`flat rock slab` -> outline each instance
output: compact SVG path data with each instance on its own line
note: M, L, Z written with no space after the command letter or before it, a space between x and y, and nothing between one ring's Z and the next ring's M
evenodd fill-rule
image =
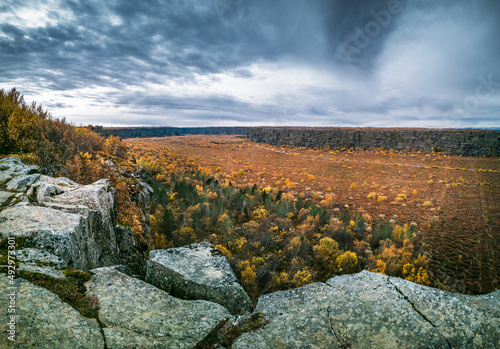
M98 322L94 319L85 318L77 311L69 305L61 301L57 295L41 287L36 286L22 279L15 280L17 288L16 307L16 342L11 342L8 338L7 332L10 313L7 312L9 302L8 293L10 285L9 280L4 274L0 274L0 289L3 293L0 299L0 330L0 348L37 348L64 349L69 348L84 349L104 348L104 340Z
M364 271L358 274L339 276L328 280L326 284L319 283L288 291L278 292L260 297L256 310L269 320L267 326L252 333L245 333L236 341L232 348L239 349L263 348L438 348L500 348L500 291L480 296L467 296L450 293L380 274Z
M413 307L417 311L431 323L447 340L452 348L486 348L491 347L500 348L500 290L486 295L476 296L462 295L407 282L408 281L390 277L389 281L403 294Z
M368 345L375 348L449 348L447 341L430 323L414 310L410 303L396 289L389 281L389 277L378 273L363 272L356 274L333 278L326 282L331 286L334 296L329 309L332 328L344 347L362 348Z
M255 311L261 313L269 322L264 328L250 333L243 334L233 345L232 349L275 348L329 348L334 349L342 347L332 330L328 313L328 309L333 297L332 288L322 283L315 283L296 289L274 293L260 297Z
M151 251L147 267L146 281L166 291L176 297L184 299L202 299L218 303L224 306L233 314L242 314L253 309L251 301L239 283L226 258L221 252L214 248L208 243L204 242L183 247Z
M192 348L207 335L218 322L230 316L229 312L223 307L218 304L200 300L196 301L181 300L173 297L164 291L141 280L126 275L112 267L106 267L93 270L94 277L87 283L88 293L96 295L100 303L99 319L106 326L105 333L108 348Z

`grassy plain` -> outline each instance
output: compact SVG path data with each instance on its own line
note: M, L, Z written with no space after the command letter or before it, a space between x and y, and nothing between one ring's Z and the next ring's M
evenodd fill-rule
M137 159L148 157L160 160L162 152L173 154L187 162L177 161L176 166L196 165L208 169L219 178L238 186L256 185L260 188L268 187L315 199L320 203L327 193L334 198L334 207L348 208L351 214L364 213L371 225L378 219L393 219L396 224L411 224L419 230L424 239L423 247L429 254L429 268L431 285L444 289L473 294L491 291L499 287L500 265L500 158L478 158L454 156L440 153L425 153L413 151L394 151L382 149L362 150L345 149L341 150L280 147L254 143L240 136L210 136L195 135L144 139L126 139Z

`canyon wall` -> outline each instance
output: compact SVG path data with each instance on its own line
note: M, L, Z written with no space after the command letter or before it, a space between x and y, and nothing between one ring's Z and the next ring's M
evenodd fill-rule
M469 156L489 156L500 155L500 131L477 130L409 129L382 129L360 128L288 128L260 127L258 128L248 128L248 137L254 142L276 145L288 145L304 147L351 148L374 148L383 147L388 149L405 150L409 148L413 150L430 151L434 150L456 155Z

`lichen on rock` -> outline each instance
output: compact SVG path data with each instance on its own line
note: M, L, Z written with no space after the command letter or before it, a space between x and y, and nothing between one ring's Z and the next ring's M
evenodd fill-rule
M155 347L170 348L193 348L195 344L206 336L219 320L224 319L230 315L226 309L218 304L201 300L191 301L178 299L152 285L124 274L113 267L105 267L92 270L94 276L88 284L88 292L96 295L100 305L99 318L107 329L106 331L108 347L118 348L127 343L126 347L138 347L151 348ZM145 337L149 342L145 344Z
M203 242L183 247L151 251L146 276L146 281L157 286L178 298L187 299L203 299L218 303L224 306L233 314L242 314L253 309L251 301L239 283L225 256L207 242Z

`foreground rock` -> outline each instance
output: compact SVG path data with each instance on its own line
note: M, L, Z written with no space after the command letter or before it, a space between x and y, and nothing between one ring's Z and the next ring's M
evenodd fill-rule
M66 264L78 269L86 270L100 266L115 264L119 262L119 251L114 227L116 216L114 208L114 191L108 180L101 180L89 185L80 185L66 178L53 178L35 173L38 167L24 165L18 158L0 158L0 176L2 189L0 197L1 204L6 206L0 213L0 237L14 236L18 239L29 241L28 245L43 251L47 251L63 259Z
M146 281L162 289L176 297L184 299L202 299L218 303L224 306L233 314L242 314L253 309L251 301L239 283L226 258L221 252L214 248L208 243L204 242L183 247L151 251L147 269Z
M77 311L67 304L62 302L57 295L41 287L36 286L22 279L16 280L15 285L10 285L9 280L4 274L0 274L0 290L4 293L0 299L0 334L0 348L37 348L44 349L73 348L77 349L82 348L104 348L104 340L98 322L94 319L85 318ZM15 343L8 339L9 317L12 313L7 312L9 301L7 289L12 286L17 286L17 295L15 301L16 313Z
M469 296L451 293L407 282L397 278L389 278L390 283L398 290L419 314L437 329L453 348L475 348L500 347L500 290L489 294L477 296Z
M339 277L328 280L327 284L331 286L332 297L328 311L331 321L332 329L343 346L360 347L369 343L379 347L390 348L412 347L417 348L448 348L447 341L434 326L417 312L413 308L389 281L388 277L381 274L363 272L358 274Z
M260 297L256 310L269 319L269 324L264 328L254 333L242 335L232 347L238 349L259 347L264 348L446 348L500 348L500 291L481 296L464 296L422 286L403 280L365 271L354 275L341 276L328 280L326 284L319 283L288 291L274 293Z
M195 301L180 300L169 295L165 292L145 282L123 274L111 266L93 270L94 276L88 284L88 292L97 296L100 305L99 318L105 327L104 332L108 348L192 348L209 333L218 322L230 316L229 312L223 307L217 304L201 300Z
M328 309L333 297L331 288L323 283L316 283L288 291L278 292L260 297L255 312L260 312L269 322L266 327L255 332L243 334L232 347L240 349L249 348L329 348L334 349L342 347L332 330L328 313Z

